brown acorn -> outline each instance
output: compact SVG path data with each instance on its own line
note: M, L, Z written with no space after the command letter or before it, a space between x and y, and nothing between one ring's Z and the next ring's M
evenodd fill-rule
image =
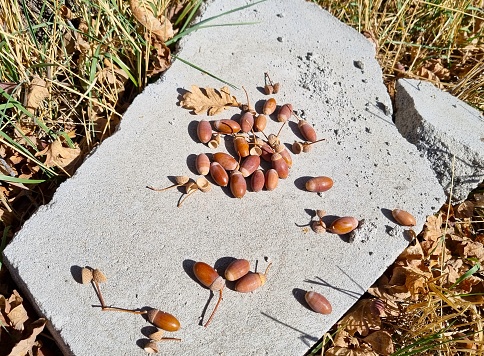
M219 163L226 171L232 171L238 169L239 165L236 159L234 158L230 155L224 152L218 152L213 155L213 159L214 161Z
M211 315L208 320L204 326L207 327L212 320L215 313L222 299L222 292L225 286L225 282L223 278L218 274L216 270L209 265L203 262L196 262L193 267L193 271L196 277L201 284L208 288L212 291L219 291L219 298L215 307Z
M277 171L274 169L269 169L265 174L265 182L266 190L271 191L275 189L277 187L279 178Z
M414 216L406 211L399 209L395 209L392 211L392 215L397 222L399 224L403 226L415 226L416 224L416 220Z
M316 292L312 291L308 291L305 295L305 299L306 301L313 311L323 314L330 314L332 311L332 307L329 301L322 295Z
M200 175L204 175L204 176L208 174L210 169L210 161L207 155L203 153L200 154L196 156L195 165L197 171Z
M207 143L211 140L212 136L212 128L209 122L203 119L198 123L197 128L197 135L199 139L202 143Z
M233 171L230 176L230 189L235 198L241 198L245 195L247 188L246 180L240 171Z
M242 293L246 293L251 292L265 284L267 279L267 273L272 264L271 262L266 269L265 273L249 273L244 276L238 280L235 286L235 290Z
M315 177L311 178L306 182L305 186L307 191L314 192L323 192L329 190L333 185L333 181L331 178L324 176L318 176L320 177Z
M225 271L225 276L226 280L230 281L234 281L239 279L244 276L249 272L250 268L250 264L248 260L244 259L237 259L230 263L227 267Z
M277 153L274 153L271 158L272 163L272 167L277 171L279 178L284 179L288 177L289 170L286 162L283 158L281 154Z
M288 168L291 168L293 163L292 158L289 152L283 144L279 144L274 147L275 152L280 154L285 161L286 161Z
M263 188L265 183L265 179L264 174L262 171L263 170L257 169L251 176L251 185L252 191L257 192L261 191Z
M263 108L263 114L266 115L271 115L276 110L277 106L276 101L274 98L271 98L265 101Z
M147 318L150 323L159 328L171 332L176 331L180 329L180 324L178 320L172 315L154 308L147 311Z
M234 138L234 147L239 157L245 157L249 156L250 153L249 148L249 144L244 136L240 135L236 135Z
M257 131L261 132L266 128L267 122L267 118L265 115L261 114L254 118L254 130Z
M307 141L312 142L316 142L317 140L317 135L312 125L310 125L307 121L300 119L299 119L298 123L298 127L301 133L301 134Z
M293 111L293 108L291 104L285 104L283 105L282 105L278 113L277 118L279 122L285 122L289 120L292 115Z
M240 171L242 173L243 177L247 177L251 175L255 170L257 170L260 164L260 157L258 156L251 155L247 157L246 157L242 163L241 162Z
M251 131L254 125L255 120L254 117L253 113L250 112L250 111L246 111L241 117L240 122L241 131L245 133L247 133Z
M227 186L229 182L229 177L225 169L217 162L212 162L210 165L210 173L212 178L215 182L217 184L220 186Z
M329 226L327 230L331 232L339 235L343 235L349 233L358 227L359 221L359 220L353 217L341 217L332 222L330 226Z
M221 133L228 134L233 134L238 133L241 129L240 125L235 121L230 119L221 119L223 120L218 120L214 121L214 126L215 130Z

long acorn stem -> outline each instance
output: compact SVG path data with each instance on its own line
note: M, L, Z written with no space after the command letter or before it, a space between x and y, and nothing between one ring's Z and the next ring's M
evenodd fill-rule
M222 287L219 291L219 298L215 307L212 313L207 321L204 326L205 327L207 327L212 320L216 311L218 308L223 298L222 296L223 290L223 288Z

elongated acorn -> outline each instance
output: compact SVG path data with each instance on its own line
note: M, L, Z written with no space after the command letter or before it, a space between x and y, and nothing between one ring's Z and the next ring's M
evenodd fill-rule
M265 182L265 178L264 174L261 169L257 169L251 176L251 185L252 191L257 192L261 191L263 189Z
M195 165L197 171L200 175L204 175L204 176L208 174L210 170L210 161L209 157L206 154L202 153L196 156Z
M235 290L242 293L246 293L251 292L265 284L267 279L266 276L268 271L272 264L271 262L266 269L264 273L249 273L244 276L238 280L235 286Z
M397 222L399 224L403 226L415 226L416 224L416 220L414 216L408 212L400 209L396 209L392 210L392 215Z
M226 280L230 281L234 281L239 279L244 276L249 272L250 268L250 264L248 260L244 259L237 259L230 263L227 267L225 271L225 276Z
M266 171L265 178L265 184L266 190L271 191L277 188L279 177L277 171L274 169L270 169Z
M202 143L207 143L211 140L212 136L212 128L210 124L211 123L207 121L202 119L198 124L197 127L197 135L199 139Z
M312 291L308 291L305 295L305 299L306 301L313 311L323 314L330 314L332 311L332 307L330 303L324 296L319 293Z
M315 177L311 178L306 182L305 187L307 191L314 192L323 192L329 190L333 185L333 181L331 178L324 176L317 176L319 177Z
M238 133L241 129L240 125L235 120L227 119L221 119L223 120L218 120L214 121L214 126L215 130L221 133L228 134L233 134Z
M280 122L285 122L291 118L293 111L293 106L290 104L285 104L283 105L282 105L277 115L277 120Z
M230 176L230 189L235 198L241 198L245 195L247 188L246 180L240 171L233 171Z
M274 169L277 171L279 178L284 179L288 177L289 171L288 166L286 162L283 158L281 154L277 153L274 153L271 158L273 170Z
M261 158L268 162L271 162L271 158L274 153L274 151L272 147L270 147L270 145L266 143L263 143L260 147L262 151Z
M245 157L249 156L250 153L249 148L249 144L244 136L240 135L236 135L234 138L234 147L239 157Z
M302 136L309 142L313 142L317 141L317 135L312 125L310 125L307 121L300 119L298 122L298 127L300 131Z
M283 144L279 144L274 147L275 152L280 154L285 161L286 161L288 168L291 168L293 163L292 158L289 152Z
M260 164L260 157L256 155L251 155L247 157L246 157L242 163L241 162L240 171L242 173L243 177L247 177L251 175L253 172L257 170Z
M357 218L351 217L341 217L332 222L330 226L329 226L327 230L333 233L341 235L349 233L358 227L359 222Z
M246 111L241 117L240 121L241 131L245 133L247 133L251 131L254 125L255 119L254 120L254 116L250 111Z
M208 288L212 291L219 291L219 298L215 307L211 315L208 320L204 326L207 327L212 320L215 313L222 299L222 292L225 286L225 282L223 278L218 274L216 270L209 265L203 262L196 262L193 267L193 271L196 277L204 286Z
M232 171L238 169L239 165L236 159L234 158L230 155L224 152L218 152L213 155L213 159L214 161L219 163L226 171Z
M170 314L154 308L147 311L147 318L150 323L157 327L166 331L170 331L171 332L176 331L180 329L180 323L177 318Z
M229 182L229 177L225 169L217 162L212 162L210 165L210 173L212 178L215 182L217 184L220 186L227 186Z
M277 107L276 100L273 98L271 98L265 101L263 108L263 114L266 115L270 115L275 112L275 111Z
M261 114L254 118L254 130L256 131L263 132L267 125L267 118L265 115Z

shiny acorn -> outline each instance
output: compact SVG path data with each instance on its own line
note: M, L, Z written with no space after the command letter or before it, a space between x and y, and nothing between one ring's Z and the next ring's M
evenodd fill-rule
M261 169L257 169L251 176L251 188L253 192L258 192L262 190L265 184L265 178L264 174Z
M234 143L234 147L238 155L243 158L249 156L250 152L249 148L249 144L247 140L244 136L240 135L236 135L234 138L233 143Z
M249 177L253 172L257 170L260 164L260 157L256 155L251 155L247 157L246 157L240 166L240 172L242 173L243 177Z
M224 152L218 152L213 155L213 160L218 163L227 171L232 171L238 169L239 165L237 160L235 158L228 154Z
M196 262L193 267L194 274L200 283L212 291L219 291L219 298L215 307L211 315L208 320L203 327L207 327L212 320L215 313L222 299L222 292L225 286L225 280L218 274L216 270L209 265L203 262Z
M308 291L305 295L305 299L306 301L313 311L323 314L330 314L332 311L332 307L330 303L324 296L319 293L312 291Z
M212 128L210 124L211 123L207 121L202 119L198 124L197 127L197 135L199 139L202 143L207 143L211 140L212 136Z
M314 192L324 192L330 189L333 185L333 181L331 178L324 176L317 176L319 177L314 177L309 179L305 184L305 187L307 191Z
M349 233L358 227L359 221L359 220L353 217L341 217L332 222L330 226L326 229L331 232L339 235L343 235Z
M249 272L250 268L250 264L248 260L244 259L236 259L228 265L225 271L225 276L226 280L231 281L235 281L246 275Z
M176 331L180 329L180 322L172 315L154 308L149 310L146 314L148 321L155 326L166 331L170 331L171 332Z
M264 273L249 273L244 276L238 280L235 286L235 290L242 293L246 293L251 292L265 284L267 279L266 276L268 271L272 264L271 262L267 267Z
M416 224L416 220L414 216L408 212L400 209L395 209L393 210L392 211L392 215L394 219L395 219L397 223L403 226L415 226Z
M215 130L221 133L226 134L233 134L238 133L241 129L240 125L235 120L227 119L221 119L223 120L218 120L214 121L214 126Z
M261 114L257 116L256 116L254 120L254 130L256 131L263 132L267 125L267 118L265 115Z
M210 170L210 161L209 157L206 154L202 153L198 155L197 156L195 162L195 167L197 171L200 175L204 175L204 176L208 174Z
M276 111L277 105L276 100L273 98L271 98L265 101L263 108L263 114L266 115L270 115Z
M272 168L276 170L279 178L283 179L287 178L289 173L289 169L287 164L285 160L283 159L282 155L278 153L274 153L271 158L272 164Z
M255 119L253 113L249 111L247 111L241 116L240 123L241 131L245 133L247 133L251 131L254 125Z
M241 198L246 194L247 188L247 184L245 179L242 173L241 172L236 170L231 173L229 186L232 193L236 198Z
M265 176L265 184L266 190L271 191L277 188L279 177L277 171L274 169L270 169L266 171Z
M289 120L293 113L293 106L290 104L286 104L282 105L277 115L277 120L280 122L285 122Z
M229 177L227 171L217 162L212 162L210 165L210 173L212 178L215 182L217 184L220 186L227 186L229 182Z
M298 127L302 136L309 142L313 142L317 141L317 135L312 125L310 125L307 121L300 119L299 119L298 123Z

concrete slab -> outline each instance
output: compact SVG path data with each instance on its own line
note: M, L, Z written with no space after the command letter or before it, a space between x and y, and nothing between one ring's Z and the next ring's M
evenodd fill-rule
M395 123L399 131L410 142L417 146L418 150L429 160L440 183L448 195L452 192L452 199L457 202L465 199L471 190L484 180L484 117L481 112L448 93L441 90L430 83L417 80L401 79L397 83Z
M168 355L302 355L343 315L394 260L407 244L403 228L396 225L388 213L392 208L402 208L414 213L418 222L415 230L421 230L426 216L441 207L445 196L427 162L412 145L403 139L392 122L390 104L372 46L363 36L338 21L315 5L302 0L288 2L268 1L226 17L219 22L257 21L256 26L216 27L193 33L183 43L179 56L237 85L246 87L253 102L266 98L257 88L263 85L263 73L267 71L281 84L281 92L275 96L280 103L289 102L313 124L319 137L327 139L307 154L293 156L294 164L289 176L272 192L249 193L242 199L235 199L224 189L216 187L208 194L197 193L180 208L175 207L181 193L175 189L160 194L147 189L146 185L167 186L170 176L188 174L193 177L193 156L211 150L194 139L195 120L207 117L195 116L178 106L179 93L192 85L222 87L219 82L177 61L159 82L147 87L128 110L117 133L103 143L69 180L60 186L51 203L40 208L5 250L5 262L19 284L48 319L50 328L66 354L85 355L144 355L139 346L146 338L143 334L149 324L141 316L101 311L92 287L78 284L75 278L80 266L100 267L109 280L101 286L107 303L126 308L154 307L173 314L180 320L183 329L171 335L184 341L160 344L161 352ZM259 269L264 269L270 260L273 264L264 286L252 293L240 294L229 288L217 314L209 328L200 327L200 318L206 307L205 322L215 303L208 290L195 281L190 270L195 261L202 261L223 269L233 257L259 261ZM317 235L307 227L314 209L326 209L329 218L349 215L367 221L355 242L334 234ZM301 301L305 290L319 291L332 302L334 312L326 316L314 313ZM329 175L335 181L332 189L320 195L301 189L307 176ZM229 1L215 0L205 9L204 19L247 3L243 0ZM297 137L293 124L281 132L282 142L291 144ZM270 120L267 132L276 132L281 125ZM239 112L234 109L214 118L226 118ZM243 91L233 92L242 101Z

